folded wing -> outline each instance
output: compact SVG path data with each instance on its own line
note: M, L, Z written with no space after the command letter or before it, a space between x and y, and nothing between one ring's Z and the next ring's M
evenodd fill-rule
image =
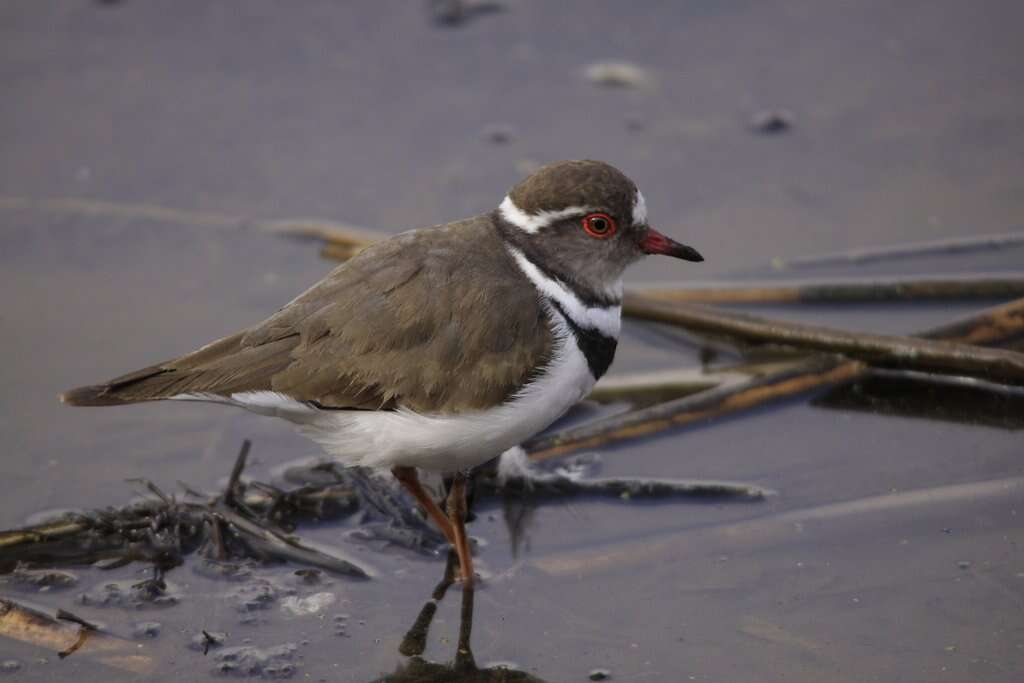
M118 377L103 384L73 389L60 397L72 405L115 405L188 396L218 400L240 393L271 391L324 408L381 410L403 406L419 412L453 413L486 408L505 401L523 387L550 358L552 340L545 312L533 287L522 277L486 215L446 226L403 233L363 251L261 324L209 344L193 353Z

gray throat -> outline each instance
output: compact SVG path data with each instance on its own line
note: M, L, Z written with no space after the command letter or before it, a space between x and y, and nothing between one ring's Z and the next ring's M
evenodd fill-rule
M581 280L568 268L546 254L531 236L523 233L521 229L507 222L497 210L490 215L501 237L508 244L518 250L545 275L549 278L560 282L576 295L586 306L605 308L622 305L621 297L615 297Z

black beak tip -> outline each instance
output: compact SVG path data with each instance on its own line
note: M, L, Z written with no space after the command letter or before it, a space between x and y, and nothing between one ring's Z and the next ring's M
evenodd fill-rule
M698 251L692 247L684 245L680 257L685 260L693 262L703 262L704 260L703 256Z

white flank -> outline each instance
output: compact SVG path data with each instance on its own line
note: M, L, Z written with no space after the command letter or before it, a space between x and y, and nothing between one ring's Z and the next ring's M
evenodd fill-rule
M228 397L207 393L192 393L173 396L169 400L213 402L237 406L262 415L277 417L294 420L298 417L314 415L320 410L307 403L295 399L285 394L271 391L252 391L235 393Z
M637 188L632 211L634 225L642 225L646 224L648 219L646 202L641 192Z
M580 327L596 330L609 337L617 338L621 327L621 306L597 307L588 307L569 289L559 281L548 277L543 273L517 249L508 245L509 251L523 272L543 296L550 298L560 304L572 320ZM621 295L621 280L618 284Z
M555 211L542 211L531 215L521 210L513 201L510 196L506 196L499 206L499 212L506 221L528 233L533 234L555 222L574 215L584 215L592 210L587 207L580 206L567 208Z
M302 415L311 415L316 413L318 409L311 405L297 400L285 394L271 391L252 391L232 394L231 401L255 412L274 416L287 417L295 414Z

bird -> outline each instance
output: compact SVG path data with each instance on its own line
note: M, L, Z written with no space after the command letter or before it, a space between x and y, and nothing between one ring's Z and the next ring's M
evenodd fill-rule
M103 383L71 389L58 397L72 406L111 406L161 400L203 401L230 405L290 421L341 464L387 471L414 497L456 551L464 586L473 585L472 557L465 529L467 475L474 468L542 431L585 396L611 365L620 333L624 269L647 255L660 254L694 262L704 260L698 251L651 228L644 197L633 180L607 162L574 159L544 165L512 187L495 210L451 223L406 231L370 245L263 321L176 358L131 372ZM418 470L452 476L444 511L419 481Z

